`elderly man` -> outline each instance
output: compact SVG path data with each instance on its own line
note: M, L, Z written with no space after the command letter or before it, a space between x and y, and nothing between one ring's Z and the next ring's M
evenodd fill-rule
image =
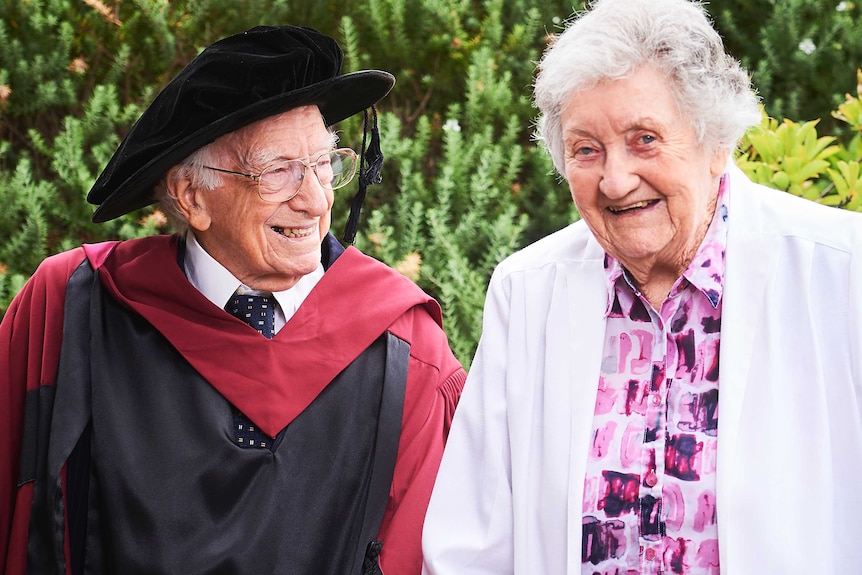
M391 89L395 78L379 70L340 75L342 52L333 40L309 28L258 27L210 45L166 86L127 136L90 192L95 221L109 220L156 201L185 229L180 234L85 246L47 259L13 302L2 323L0 391L0 570L4 573L226 573L275 574L417 573L421 568L420 529L450 421L466 375L447 345L437 304L408 280L353 248L344 249L329 232L334 190L350 183L362 161L351 149L338 147L332 124L371 107ZM375 125L365 154L369 168L360 171L360 194L380 159Z
M489 285L481 342L456 415L427 514L423 540L427 573L436 575L520 574L839 575L861 572L860 519L862 511L862 323L862 217L753 184L729 159L740 136L761 117L747 75L727 53L700 4L683 0L597 0L556 39L541 60L535 87L541 133L583 219L513 255L498 266Z

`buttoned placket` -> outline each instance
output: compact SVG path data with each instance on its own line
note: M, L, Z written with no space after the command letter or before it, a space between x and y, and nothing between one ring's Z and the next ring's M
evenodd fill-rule
M642 479L639 491L639 500L641 517L639 529L640 547L640 573L658 575L666 573L664 541L667 514L662 494L665 483L668 430L670 395L673 391L673 374L677 372L678 356L677 345L669 333L668 326L678 311L682 300L676 288L664 302L658 313L639 292L638 294L650 314L654 334L652 350L652 375L647 390L644 439L641 457Z

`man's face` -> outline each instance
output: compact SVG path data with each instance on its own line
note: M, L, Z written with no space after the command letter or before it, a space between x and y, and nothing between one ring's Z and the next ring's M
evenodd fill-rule
M565 147L565 173L577 208L604 249L617 259L639 279L664 275L679 276L691 260L711 221L720 178L727 160L726 152L699 145L690 123L678 111L666 80L658 70L645 66L624 79L604 82L572 95L561 117Z
M189 213L189 223L202 247L236 277L251 288L270 291L279 291L290 288L304 275L316 270L321 258L321 242L329 229L334 193L320 185L312 169L308 169L297 196L281 203L266 203L257 195L257 182L235 175L221 174L223 185L215 189L195 192L197 207ZM334 140L316 106L305 106L257 122L225 136L216 142L221 151L221 164L213 167L257 174L272 161L279 159L300 159L318 155L332 149Z

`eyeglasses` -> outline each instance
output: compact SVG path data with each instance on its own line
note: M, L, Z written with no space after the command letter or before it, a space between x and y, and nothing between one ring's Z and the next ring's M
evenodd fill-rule
M356 152L349 148L342 148L323 153L318 156L301 159L281 160L267 166L257 175L233 171L207 166L202 167L216 171L241 176L256 181L260 198L265 202L280 203L288 201L297 195L306 175L307 168L312 168L322 188L334 190L346 186L355 176L358 164ZM313 158L313 162L305 163Z

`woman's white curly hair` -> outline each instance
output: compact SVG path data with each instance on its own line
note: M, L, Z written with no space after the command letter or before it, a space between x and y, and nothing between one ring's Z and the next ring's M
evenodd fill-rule
M564 147L561 120L562 110L573 93L595 86L599 81L625 78L640 66L649 65L661 71L667 79L681 115L680 121L689 121L695 131L699 144L731 153L748 127L758 124L761 118L757 95L752 90L747 72L726 52L721 38L712 25L704 9L699 3L687 0L597 0L584 12L575 16L545 52L539 64L534 89L534 102L540 112L536 136L545 143L559 172L564 175Z

